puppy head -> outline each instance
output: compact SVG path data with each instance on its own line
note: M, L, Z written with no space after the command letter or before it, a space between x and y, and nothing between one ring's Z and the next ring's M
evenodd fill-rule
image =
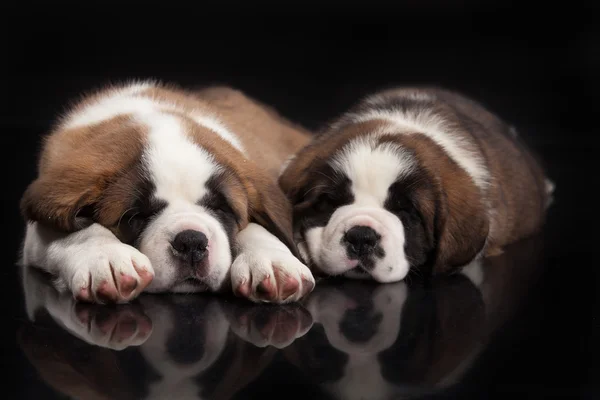
M28 220L46 224L67 232L77 231L94 222L109 228L120 240L136 247L149 258L156 275L146 290L184 292L220 289L227 278L235 249L234 235L251 221L259 222L293 249L290 204L276 184L267 178L265 173L244 157L243 153L210 129L184 116L158 112L116 118L91 125L62 127L46 141L41 158L38 178L26 190L21 203L23 213Z
M293 203L294 231L300 252L315 268L329 275L343 275L357 279L367 278L382 282L392 282L402 280L412 267L428 267L440 272L469 260L483 247L487 233L487 219L479 193L468 176L454 164L442 150L425 137L417 134L409 135L372 134L374 126L360 123L353 130L318 138L319 145L308 147L292 160L280 178L281 185Z

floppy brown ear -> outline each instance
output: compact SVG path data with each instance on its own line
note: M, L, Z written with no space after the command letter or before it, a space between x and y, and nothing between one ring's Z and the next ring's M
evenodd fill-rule
M93 206L100 198L104 189L120 175L136 162L142 150L143 141L141 140L142 130L130 120L128 116L122 116L88 127L59 130L45 137L38 164L38 178L25 190L20 203L21 211L25 219L46 224L63 231L72 232L83 228L91 222Z
M55 228L62 231L71 232L82 229L91 223L92 214L90 209L99 195L98 189L93 183L65 173L55 178L44 176L37 179L28 186L21 199L20 204L21 213L26 220L31 222L35 221Z
M481 200L479 194L474 191L450 187L442 192L437 219L437 232L438 246L434 272L450 272L470 262L484 247L489 229L489 223L484 205Z
M299 154L295 159L290 162L283 174L279 177L278 182L281 189L289 201L292 207L294 207L301 203L306 203L318 196L319 188L328 182L327 174L333 175L326 168L331 168L324 160L317 158L312 160L303 154Z
M312 171L323 164L319 157L314 157L311 145L310 145L303 149L291 159L285 169L278 178L277 182L279 186L288 199L294 204L300 200L302 188L306 186Z
M275 182L265 179L259 179L254 182L254 193L249 197L256 200L251 201L250 220L256 222L262 226L284 243L297 258L302 259L293 240L292 221L292 211L291 204L282 191Z

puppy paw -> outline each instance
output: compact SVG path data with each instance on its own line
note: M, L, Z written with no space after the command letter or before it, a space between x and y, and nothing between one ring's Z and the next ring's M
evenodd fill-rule
M231 267L231 276L233 292L238 296L246 298L254 302L266 302L282 304L297 301L311 292L315 285L315 280L310 270L287 250L283 250L270 248L253 251L246 250L237 257Z
M77 300L96 303L122 303L127 302L138 296L154 277L154 272L147 257L131 246L118 242L92 243L71 253L66 261L67 267L62 272L59 282L67 286Z

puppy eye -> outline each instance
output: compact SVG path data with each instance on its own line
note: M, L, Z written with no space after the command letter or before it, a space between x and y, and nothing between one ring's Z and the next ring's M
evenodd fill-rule
M215 211L227 214L233 214L233 210L229 207L228 203L219 203L215 208L214 207Z
M124 225L132 228L136 227L142 222L146 219L146 217L142 212L135 210L130 210L124 214L119 222L119 225Z
M199 204L211 210L215 213L219 215L226 216L232 216L237 218L237 214L235 213L233 209L230 205L225 196L220 193L213 193L204 198Z
M327 193L322 193L317 199L314 205L314 209L319 212L325 212L330 210L336 207L336 203L335 199L331 194Z

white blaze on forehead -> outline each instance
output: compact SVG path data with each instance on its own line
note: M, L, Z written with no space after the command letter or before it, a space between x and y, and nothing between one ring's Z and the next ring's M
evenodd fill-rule
M198 114L200 113L194 113L190 116L196 123L209 129L216 133L223 139L231 144L237 149L242 152L244 152L241 144L235 134L228 130L226 126L223 123L213 116Z
M382 207L388 195L389 187L400 177L409 175L416 165L416 163L412 156L405 150L391 143L376 144L376 136L370 136L353 140L343 148L334 158L331 164L334 169L347 176L351 182L351 189L354 196L354 204L364 206L370 205Z
M96 124L116 117L120 115L131 115L135 117L151 113L170 112L181 113L188 116L198 124L214 132L244 154L244 149L239 139L225 125L217 116L210 113L206 110L187 110L180 105L163 101L152 97L145 93L144 90L158 86L150 82L141 82L132 84L109 92L95 101L77 110L66 118L64 122L64 128L74 128Z
M186 201L195 203L203 197L206 192L205 184L219 168L211 154L191 141L185 133L182 125L177 117L167 114L154 113L139 115L138 119L148 127L148 144L142 156L142 160L156 188L155 196L169 202Z
M485 188L489 181L489 173L480 155L468 149L471 144L459 133L445 119L428 109L424 109L406 111L398 109L392 110L369 110L364 113L346 115L347 118L356 123L377 120L387 121L390 125L380 130L378 134L411 134L418 133L426 136L442 148L472 179L479 188ZM377 103L378 97L366 100L367 103Z

